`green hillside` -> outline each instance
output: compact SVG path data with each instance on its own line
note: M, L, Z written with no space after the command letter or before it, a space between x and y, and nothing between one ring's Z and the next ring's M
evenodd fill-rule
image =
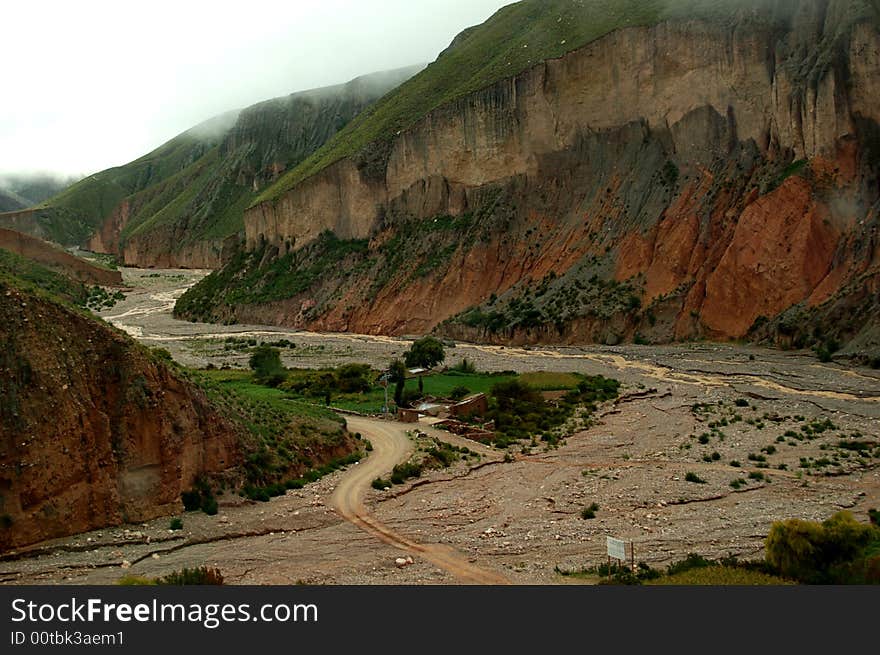
M263 102L246 109L225 114L193 128L133 162L89 176L37 207L34 217L46 237L63 244L78 244L88 239L123 200L129 200L129 219L121 235L121 242L167 226L186 237L173 240L181 247L205 239L222 239L242 230L244 209L253 201L258 189L267 186L281 172L301 162L373 102L422 68L418 66L366 75L343 85L301 92Z
M410 127L432 110L507 77L511 77L545 60L558 57L621 28L654 24L672 18L703 17L734 21L737 9L768 5L767 0L525 0L501 9L485 23L462 32L434 63L395 90L353 121L318 151L263 192L255 202L274 200L300 182L340 159L357 154L374 141L390 139L399 131ZM794 10L796 2L775 4L777 14L784 15ZM870 5L868 0L858 0L858 4Z
M36 207L36 219L51 240L65 244L79 244L86 240L123 199L175 175L209 152L229 130L237 116L237 112L232 112L210 120L172 139L150 153L126 165L109 169L87 177Z

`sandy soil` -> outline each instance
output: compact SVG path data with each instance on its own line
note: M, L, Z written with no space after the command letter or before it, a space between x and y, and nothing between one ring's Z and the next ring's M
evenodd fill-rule
M509 583L565 583L555 569L572 570L604 561L606 535L633 541L636 558L660 566L695 551L708 556L760 557L772 521L792 517L821 520L844 508L865 521L868 508L880 508L880 459L837 448L840 441L860 432L863 440L880 441L880 375L874 371L820 363L808 353L788 353L741 346L702 343L662 347L506 348L459 344L447 353L452 361L468 356L481 370L572 371L615 377L625 383L621 400L600 411L595 424L551 450L539 444L516 453L514 462L504 462L500 454L483 448L480 462L456 466L390 492L366 489L357 469L371 460L267 503L247 503L236 497L222 499L220 515L185 514L183 531L170 533L168 519L99 531L41 545L0 558L0 583L112 583L125 574L158 575L187 566L207 564L219 567L229 582L244 584L442 584L469 581L462 563ZM319 335L258 326L214 326L174 321L169 312L176 297L205 273L189 271L124 270L124 277L135 290L103 317L149 345L164 347L186 365L244 366L246 355L223 349L226 335L292 339L298 347L285 355L289 366L311 367L356 361L379 365L408 348L406 339L350 335ZM808 440L801 428L827 419L833 426ZM580 511L594 501L600 508L594 520L582 520ZM386 539L375 530L356 524L358 516L383 528ZM396 559L411 557L414 563L399 567ZM405 428L386 424L399 437ZM687 482L689 472L706 483Z

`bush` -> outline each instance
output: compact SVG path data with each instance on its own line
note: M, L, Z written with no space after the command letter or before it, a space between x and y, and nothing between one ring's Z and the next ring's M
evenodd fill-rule
M169 529L173 531L177 531L182 530L183 526L183 522L181 518L175 517L170 521Z
M473 362L464 357L459 363L453 366L451 370L461 373L466 374L475 374L477 371L476 367Z
M735 401L735 405L738 407L748 407L749 405L749 401L745 399L741 398Z
M249 363L250 368L254 371L254 378L257 383L273 387L279 386L287 378L287 372L281 361L279 350L268 346L260 346L255 348L250 358Z
M758 471L754 471L750 472L748 477L753 480L760 481L761 481L765 480L765 476L762 472Z
M698 484L706 484L706 481L699 477L696 473L688 472L685 477L685 481Z
M581 519L587 520L594 519L599 508L598 504L594 502L590 505L584 508L581 512Z
M685 559L671 564L667 568L667 575L673 575L696 569L709 567L713 565L713 562L698 554L690 553Z
M176 571L157 580L157 584L162 585L223 585L223 577L220 571L215 568L201 567L191 569L185 568L180 571Z
M371 484L372 488L378 490L383 490L392 486L391 482L383 479L380 477L373 480Z
M403 484L407 479L414 478L418 478L422 472L422 466L419 464L407 462L409 463L398 464L393 468L390 479L392 483L396 485Z
M773 524L766 540L767 562L782 575L809 584L843 584L864 582L876 565L876 553L869 552L880 546L880 530L873 526L861 524L848 512L840 512L822 523L793 519Z
M181 498L186 512L199 510L201 504L201 494L198 490L182 491Z
M216 500L212 495L207 497L203 498L201 508L204 513L210 516L215 516L218 512L218 504Z
M450 391L450 398L457 401L462 399L466 397L471 394L471 390L467 387L461 385L457 386Z

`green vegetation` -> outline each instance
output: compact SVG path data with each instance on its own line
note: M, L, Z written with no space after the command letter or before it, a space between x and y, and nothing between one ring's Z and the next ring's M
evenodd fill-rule
M595 519L596 513L600 508L596 502L592 503L581 511L581 519L588 520Z
M125 586L173 585L177 586L190 585L224 585L223 577L219 569L205 566L196 568L185 568L179 571L175 571L165 576L158 578L149 578L141 576L126 576L120 579L116 584Z
M695 472L687 472L684 479L688 482L699 484L706 484L706 481L698 476Z
M189 372L190 379L201 386L218 409L230 419L240 425L249 437L242 443L246 453L243 469L245 484L241 494L257 500L267 500L274 495L279 495L288 489L303 485L359 459L360 455L355 451L349 455L332 459L325 455L327 463L321 464L312 459L317 455L351 449L351 444L344 428L344 421L331 411L317 406L292 399L282 390L257 384L249 371L213 371Z
M754 7L759 0L682 0L672 3L661 0L585 0L576 3L569 0L527 0L504 7L483 24L463 31L446 51L424 71L403 84L360 115L311 156L264 191L255 202L274 200L299 183L340 159L356 155L362 167L375 166L387 157L390 142L399 131L409 128L431 111L449 104L466 95L513 76L545 60L562 56L619 28L655 24L671 18L712 18L729 21L738 6ZM505 93L503 87L485 93ZM789 13L792 9L783 7L775 11Z
M173 531L178 531L183 529L183 522L181 518L175 517L170 521L169 529Z
M1 248L0 249L0 283L10 285L62 304L85 307L89 300L89 291L82 283L76 282L65 276L54 272L33 261Z
M344 241L339 239L330 231L326 231L314 242L294 252L272 258L267 256L266 244L250 252L241 249L226 266L208 276L184 294L177 302L174 310L176 316L202 320L223 320L222 309L238 305L258 304L291 298L310 289L332 273L337 276L348 265L354 265L362 259L368 247L367 240Z
M279 386L286 379L287 373L282 363L279 350L269 346L259 346L253 350L252 354L249 360L250 369L254 372L254 380L259 384L275 387Z
M552 431L562 426L573 414L576 407L583 406L588 413L595 411L596 404L617 398L620 385L617 381L598 376L583 378L575 389L571 390L553 404L545 402L539 391L517 379L497 382L492 388L490 394L490 408L485 418L494 421L496 432L495 444L504 447L515 441L531 438L540 434L542 439L553 445L557 440Z
M861 524L848 512L840 512L821 523L793 519L773 524L766 540L767 562L783 575L807 584L880 584L880 530L876 526Z

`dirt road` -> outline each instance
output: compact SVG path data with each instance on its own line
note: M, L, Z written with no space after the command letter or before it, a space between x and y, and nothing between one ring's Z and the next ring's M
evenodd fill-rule
M345 519L384 542L411 554L420 556L452 574L460 582L478 584L505 584L509 581L500 574L480 568L454 549L438 544L421 544L401 535L379 521L369 513L364 504L364 497L374 479L388 474L396 464L406 461L413 448L406 431L409 426L383 421L348 417L348 429L362 433L373 445L371 456L345 476L339 483L331 499L330 503Z

